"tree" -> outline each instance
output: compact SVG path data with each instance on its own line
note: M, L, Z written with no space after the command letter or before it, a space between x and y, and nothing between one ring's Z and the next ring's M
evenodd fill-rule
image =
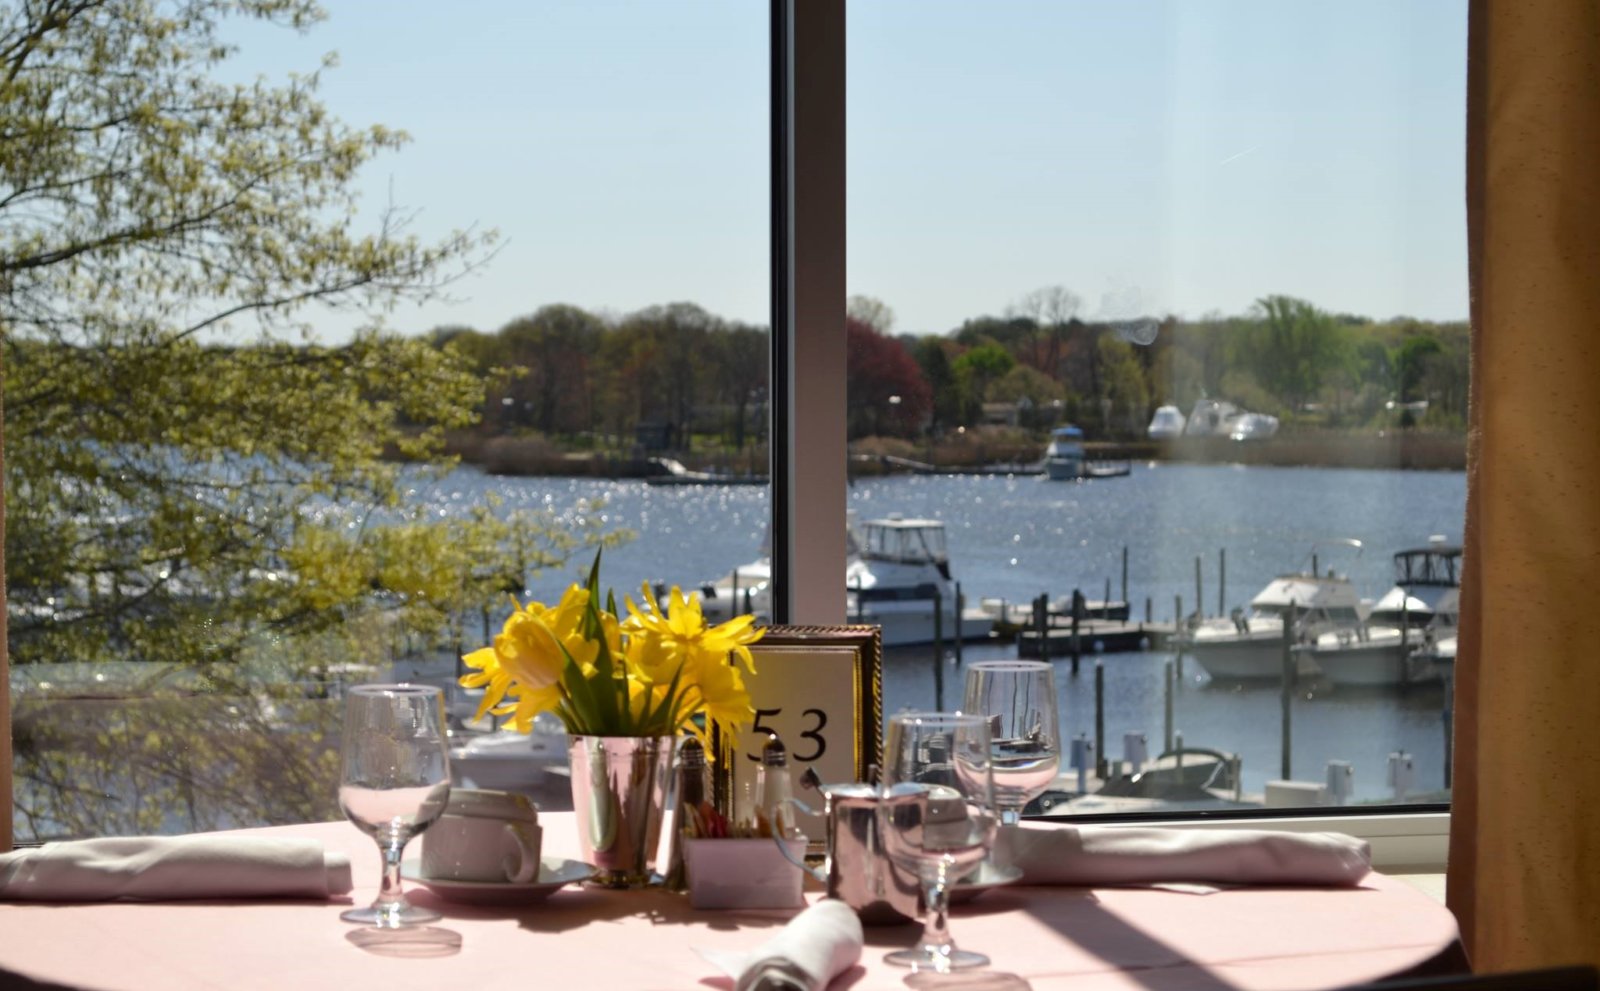
M1025 296L1013 308L1015 312L1028 318L1038 331L1030 344L1030 353L1025 359L1034 367L1053 377L1059 377L1062 352L1069 324L1074 320L1082 307L1082 298L1061 285L1038 288Z
M521 373L508 384L504 398L509 400L510 422L531 427L547 435L562 434L572 435L590 430L593 425L594 397L589 369L605 327L598 318L573 305L556 304L543 307L531 316L512 321L499 332L505 360Z
M997 343L988 343L969 349L954 361L952 369L961 388L964 408L962 416L970 422L977 420L990 383L1004 376L1016 363L1010 352Z
M389 660L407 635L430 634L598 537L555 528L552 516L511 520L482 505L453 520L428 519L402 496L423 469L389 459L436 459L443 431L471 423L483 389L458 349L366 331L340 347L310 344L309 303L379 314L398 300L431 297L482 254L489 238L464 232L432 245L404 235L405 216L387 210L369 234L358 233L351 182L361 164L404 139L386 128L352 129L316 101L316 74L282 83L222 84L210 74L235 52L220 41L223 24L234 16L305 29L321 15L309 0L25 0L0 7L0 315L7 408L6 504L11 656L18 665L113 660L205 670L204 690L254 694L263 669L284 664L294 682L320 661ZM18 748L19 809L67 834L164 819L195 780L133 781L115 768L117 744L67 756L50 750L50 733L38 727ZM256 766L197 729L181 741L150 745L224 776ZM87 812L74 806L73 789L100 770L123 774L124 785L104 789L138 806L130 820L104 800ZM263 802L230 810L237 823L270 814Z
M1274 394L1291 410L1297 412L1314 396L1328 374L1342 363L1347 340L1345 327L1307 301L1278 295L1259 299L1242 338L1243 347L1239 364L1253 371L1258 382Z
M929 335L917 339L912 352L931 391L932 399L932 430L937 433L958 422L961 415L962 399L958 381L952 367L951 352L959 349L955 343L944 337Z
M854 318L847 318L847 404L851 437L889 433L905 437L915 436L924 426L932 405L932 393L918 365L904 345Z
M770 337L764 328L736 324L713 336L711 346L714 387L720 400L732 410L732 444L736 450L743 451L753 408L763 402L769 390Z
M847 301L847 317L866 325L881 334L888 335L896 321L894 312L886 303L873 297L862 295L851 295Z
M1407 336L1393 352L1391 359L1395 374L1396 397L1399 402L1408 402L1418 398L1417 392L1424 375L1427 359L1443 352L1443 348L1438 340L1424 332Z
M1144 370L1135 347L1111 335L1101 336L1098 343L1105 393L1099 397L1103 418L1101 428L1108 435L1120 432L1127 436L1140 436L1150 418L1149 390Z

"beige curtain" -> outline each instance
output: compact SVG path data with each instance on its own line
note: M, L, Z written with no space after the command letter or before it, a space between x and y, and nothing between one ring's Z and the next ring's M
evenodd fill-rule
M1592 0L1473 0L1470 9L1468 140L1468 212L1473 298L1473 390L1463 623L1457 685L1456 765L1448 901L1460 920L1474 970L1484 972L1573 963L1600 964L1600 599L1600 251L1600 4Z

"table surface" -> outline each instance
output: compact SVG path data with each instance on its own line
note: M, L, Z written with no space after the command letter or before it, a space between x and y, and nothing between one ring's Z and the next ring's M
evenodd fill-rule
M409 883L407 896L445 913L429 935L459 938L459 948L425 956L426 947L358 945L366 930L339 921L343 908L372 901L380 874L377 846L346 822L245 831L249 833L314 837L352 857L355 887L351 895L324 902L286 901L63 904L0 903L0 968L41 980L97 989L470 988L476 991L554 987L637 989L730 988L729 982L696 949L748 950L762 943L793 915L792 911L695 912L683 896L660 891L617 892L569 887L528 906L481 907L453 904ZM1312 991L1381 979L1424 963L1455 945L1457 926L1447 909L1407 884L1373 873L1357 888L1227 888L1203 894L1153 888L1002 887L955 909L950 926L959 945L989 954L997 971L1021 976L1034 988L1085 991ZM903 988L907 971L882 964L883 953L914 942L916 926L869 927L861 963L834 982L832 989ZM571 814L544 814L546 856L569 854L577 848Z

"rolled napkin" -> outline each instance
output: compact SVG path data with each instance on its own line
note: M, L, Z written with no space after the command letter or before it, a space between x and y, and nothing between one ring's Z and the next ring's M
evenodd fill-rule
M1193 882L1218 884L1354 886L1371 871L1370 848L1366 841L1332 832L1292 833L1266 830L1047 826L1029 824L1001 830L996 842L995 861L1022 868L1024 884L1119 885Z
M209 835L109 838L50 843L0 855L0 900L95 901L121 899L157 900L270 897L324 898L352 890L349 858L344 854L325 850L317 839Z
M863 930L857 914L840 900L826 899L816 903L795 917L775 936L752 951L741 953L700 950L701 955L735 979L735 991L819 991L860 958L864 940Z

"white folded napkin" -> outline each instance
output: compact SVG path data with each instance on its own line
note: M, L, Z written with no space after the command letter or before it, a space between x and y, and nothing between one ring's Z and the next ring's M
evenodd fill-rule
M123 898L149 900L208 898L278 897L324 898L352 889L349 858L342 853L326 851L318 840L270 837L242 837L214 834L208 835L112 838L57 842L0 855L0 900L96 901Z
M1024 824L1021 828L1002 828L996 841L995 861L1022 868L1024 884L1117 885L1195 882L1222 884L1349 886L1359 883L1371 870L1369 844L1350 836L1331 832L1299 833L1243 829L1192 829L1141 827L1077 827L1061 825Z
M735 991L819 991L860 958L864 941L862 925L856 913L841 901L828 899L818 902L795 917L775 936L748 953L700 950L701 955L735 979Z

